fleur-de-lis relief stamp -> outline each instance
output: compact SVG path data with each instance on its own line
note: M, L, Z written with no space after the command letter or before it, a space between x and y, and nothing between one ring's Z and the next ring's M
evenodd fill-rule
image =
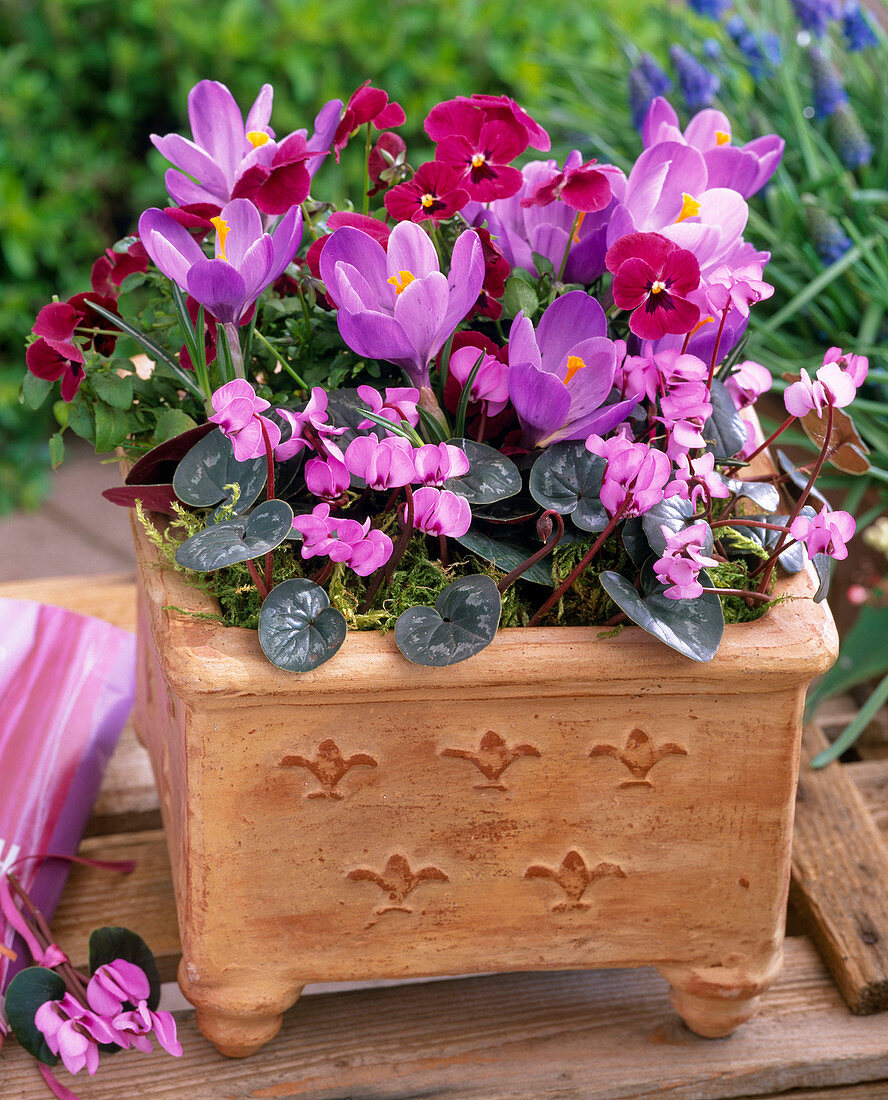
M590 756L610 756L622 763L628 770L632 776L619 784L621 788L636 786L654 786L647 776L651 769L665 757L671 755L689 755L686 747L675 742L662 742L655 744L649 735L641 728L632 730L622 748L606 743L597 744L589 752Z
M434 866L421 867L417 872L412 871L407 856L396 853L390 856L381 873L368 868L357 868L349 872L346 877L351 880L374 882L388 897L388 902L374 909L376 916L391 911L413 912L412 907L405 904L406 899L421 883L430 881L449 882L449 877L445 872Z
M344 758L336 741L328 738L319 743L314 760L298 755L288 755L282 758L280 765L284 767L298 767L306 769L321 783L321 789L309 792L306 797L311 799L324 798L340 800L345 796L335 788L345 775L355 766L377 767L377 761L366 753L356 753Z
M547 878L553 880L563 891L566 900L560 901L552 905L550 911L554 913L572 910L587 910L590 904L581 900L588 887L599 878L607 876L627 877L623 869L614 863L602 862L590 869L582 855L573 848L564 858L559 866L554 868L546 865L531 865L525 872L525 878Z
M504 790L508 789L500 780L503 772L521 756L540 757L541 753L537 748L529 744L520 744L509 747L501 736L489 729L481 738L478 750L474 751L465 749L447 748L441 751L440 756L458 758L467 760L474 764L486 781L474 784L475 789L487 789Z

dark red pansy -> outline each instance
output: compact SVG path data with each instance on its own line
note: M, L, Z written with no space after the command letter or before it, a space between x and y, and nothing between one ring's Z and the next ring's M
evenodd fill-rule
M119 252L109 249L94 262L91 272L90 284L94 294L114 297L125 278L131 274L147 272L149 262L149 258L140 240L137 238L131 241L125 252Z
M110 324L91 307L90 302L95 302L110 312L118 314L115 298L87 292L75 295L66 302L52 302L40 310L32 330L40 338L26 348L26 366L33 375L51 381L61 380L61 394L64 401L72 401L85 375L83 351L73 340L79 329L102 328ZM117 336L81 331L85 347L93 346L100 355L107 356L113 353Z
M371 149L368 159L368 176L372 187L367 193L371 197L392 186L405 173L406 151L406 142L394 132L388 131L381 134L378 140Z
M77 323L76 329L107 329L110 323L90 306L94 301L106 310L119 316L116 300L113 296L105 296L89 292L73 295L67 302L80 314L81 319ZM116 334L92 333L82 333L86 338L85 347L92 347L101 355L107 357L113 353L118 338Z
M296 132L288 136L276 148L270 163L264 163L260 160L246 169L237 181L231 195L232 199L241 197L250 199L262 213L273 215L284 214L294 205L301 204L309 194L312 178L305 161L327 153L309 151L305 135Z
M26 348L26 367L35 376L48 381L54 381L61 379L61 396L67 402L73 400L85 375L82 356L77 350L79 358L70 358L63 355L50 345L46 339L42 337Z
M621 309L632 310L629 322L630 330L642 339L655 340L667 334L680 335L690 332L700 319L699 307L687 299L687 295L699 287L700 279L699 264L694 254L657 233L630 233L615 242L605 256L606 267L614 274L612 289L615 304Z
M354 92L347 103L342 117L334 135L333 144L337 162L341 151L345 146L352 135L359 127L367 123L372 123L377 130L390 129L404 124L406 117L402 107L396 102L389 102L388 95L384 90L371 87L369 79Z
M437 142L448 136L461 131L468 109L483 115L488 121L505 121L522 129L525 136L525 148L529 145L541 151L550 150L551 143L548 133L513 100L505 95L498 96L476 93L469 97L462 96L437 104L430 112L425 122L426 132L433 141Z
M469 202L468 192L460 185L463 173L453 166L439 161L433 161L420 165L412 179L393 187L386 195L384 201L387 212L398 221L418 222L431 219L437 221L450 217Z
M467 315L467 319L477 315L484 316L497 321L503 313L501 299L505 289L505 283L511 271L509 263L493 241L490 232L485 228L477 226L474 230L481 240L483 257L485 266L483 285L477 301L471 312Z
M436 147L435 159L458 169L462 174L462 185L468 192L471 199L478 202L487 202L510 197L519 191L523 183L522 171L508 165L527 148L526 136L520 126L506 121L484 121L480 111L470 110L465 113L463 131L443 138Z
M332 231L343 226L350 226L366 233L379 243L385 251L391 231L386 224L373 217L348 211L335 211L326 219L326 228ZM322 235L312 242L306 253L305 262L312 276L320 280L320 255L332 232ZM337 305L327 291L326 300L331 309L336 309Z

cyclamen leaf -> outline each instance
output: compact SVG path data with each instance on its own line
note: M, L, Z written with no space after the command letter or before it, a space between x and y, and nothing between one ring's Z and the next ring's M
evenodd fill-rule
M402 613L395 626L395 641L401 652L411 662L430 667L445 667L470 658L490 644L497 632L502 607L500 595L495 582L489 576L473 575L461 578L446 588L436 600L435 608L415 606Z
M161 981L153 954L143 939L134 932L119 926L105 926L91 932L89 943L89 967L91 976L100 966L110 964L117 959L122 959L139 967L144 971L148 980L150 989L147 1005L150 1010L155 1011L159 1005L161 992Z
M789 457L779 448L776 453L779 467L789 478L791 483L797 488L804 491L809 481L809 474L797 468ZM822 504L828 503L815 484L810 491L810 497Z
M60 1058L52 1053L42 1033L35 1025L34 1018L38 1008L47 1001L60 1000L67 990L63 979L53 971L43 967L34 966L21 971L12 980L7 990L5 1002L5 1010L8 1021L16 1038L23 1049L45 1065L56 1066Z
M674 534L682 531L696 520L694 507L690 501L676 496L666 499L655 505L642 515L642 527L652 549L659 557L666 551L667 542L661 528L664 526Z
M456 541L473 553L494 564L505 573L511 572L535 553L539 546L532 546L529 542L518 537L506 535L491 535L471 527L463 536L456 537ZM550 559L545 559L536 563L521 575L521 579L553 587Z
M600 500L600 494L606 461L588 451L583 441L574 440L556 443L545 450L535 462L531 470L529 485L531 496L544 508L556 511L562 515L569 515L577 527L587 532L601 532L607 527L609 517Z
M195 534L179 545L175 556L176 562L184 567L198 571L211 571L259 557L274 549L286 539L292 530L293 510L286 502L275 499L257 506L248 516L216 523Z
M295 578L275 586L265 600L260 611L258 633L260 645L266 655L276 666L288 671L307 672L321 665L335 654L344 642L347 634L346 620L339 610L331 606L327 594L320 586L305 578Z
M720 599L716 594L705 593L695 599L672 600L663 595L666 586L654 580L644 595L640 595L628 580L616 572L605 571L600 574L601 586L634 623L682 655L699 662L708 662L716 655L724 630L724 617ZM711 587L711 580L704 570L699 573L701 583Z
M521 491L522 483L521 474L513 461L488 445L464 438L453 438L447 441L462 450L469 460L470 468L466 475L449 479L443 487L465 497L472 505L485 505L514 496Z
M245 511L257 498L265 484L267 476L267 464L265 456L240 462L235 458L230 440L218 428L196 443L181 460L173 477L173 486L178 497L192 507L211 507L231 500L231 491L227 486L238 483L240 490L236 508L238 513Z
M739 414L728 390L718 379L713 379L711 387L711 400L713 412L710 418L703 427L702 433L707 445L707 450L713 451L717 459L728 459L736 456L746 443L746 431L744 422Z
M780 494L775 486L767 482L754 482L731 479L727 479L726 483L730 491L751 501L760 508L763 512L772 513L780 506Z

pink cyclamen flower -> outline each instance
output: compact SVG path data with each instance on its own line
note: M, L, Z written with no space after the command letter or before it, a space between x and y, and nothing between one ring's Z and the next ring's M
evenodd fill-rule
M466 498L449 490L440 490L427 485L415 490L413 497L414 513L413 522L414 528L434 536L459 537L467 532L472 518L470 505ZM401 509L402 519L406 513L406 506L402 505Z
M830 347L823 357L823 366L833 363L837 363L853 381L856 387L860 387L865 380L868 372L869 361L867 357L844 352L838 347Z
M427 444L417 449L413 455L413 460L417 481L424 485L442 486L448 479L462 476L469 471L470 465L468 457L458 446L446 443L439 444Z
M640 516L663 499L665 486L673 468L667 455L642 443L634 443L622 436L616 436L606 441L594 434L586 440L586 449L607 461L600 496L601 503L612 518L620 511L626 516Z
M269 402L257 396L251 384L243 379L235 379L216 390L212 396L214 414L208 417L209 421L217 424L225 435L231 440L236 461L243 461L265 455L267 450L263 432L264 427L272 450L279 444L281 436L280 428L271 420L259 414L271 406Z
M136 1009L118 1014L112 1021L113 1026L120 1037L117 1041L122 1045L128 1045L145 1053L151 1052L152 1045L148 1036L153 1032L159 1046L172 1056L181 1056L183 1052L178 1036L174 1018L171 1013L164 1011L156 1012L148 1009L146 1001L142 999Z
M471 344L466 344L452 351L447 372L464 388L479 356L483 358L473 380L470 395L470 402L485 401L487 415L492 418L504 410L509 402L508 377L508 365L482 348Z
M755 304L774 295L774 287L761 279L763 264L752 262L737 266L721 265L707 275L704 294L707 306L713 312L720 313L726 308L730 306L737 310L744 318L748 317L750 303Z
M630 330L642 339L655 340L667 334L686 334L694 328L700 317L700 309L687 298L700 284L700 266L693 253L676 245L659 233L630 233L620 239L607 250L606 266L614 275L612 290L615 304L621 309L632 310L629 322Z
M388 535L378 529L371 529L369 517L363 523L340 516L331 516L329 504L323 503L316 506L311 513L294 517L293 528L303 534L302 558L307 559L324 554L333 561L346 563L359 576L367 576L387 562L393 551L393 544Z
M375 435L357 436L346 448L344 460L350 472L364 480L369 488L379 490L402 487L413 482L416 476L414 464L414 449L409 440L401 436L390 436L380 441Z
M660 528L668 543L663 556L654 563L655 574L661 583L672 585L663 593L667 598L674 599L698 598L704 591L697 577L703 567L718 565L717 561L704 553L706 543L711 537L710 529L705 522L699 521L675 533L664 525Z
M99 1066L99 1044L114 1043L123 1046L112 1023L84 1006L67 992L61 999L43 1002L35 1013L34 1024L43 1035L47 1045L53 1054L58 1055L69 1073L76 1074L86 1067L88 1075L94 1075Z
M731 495L724 478L714 468L715 459L713 452L707 452L697 458L692 459L686 454L680 454L675 459L675 479L666 486L664 493L666 498L677 496L685 500L690 499L695 507L700 498L723 499Z
M819 514L811 518L804 516L797 517L790 526L790 532L794 538L805 543L810 557L822 553L838 560L844 560L848 554L845 543L854 535L856 527L853 517L847 512L839 510L830 511L825 504Z
M307 430L312 431L324 440L344 433L346 428L335 428L327 422L328 395L322 387L314 387L308 402L302 411L298 412L285 408L277 408L277 412L291 427L291 435L285 442L275 445L274 453L276 461L283 462L291 458L305 448L312 446L305 434Z
M725 385L738 411L754 404L762 394L770 389L773 379L769 369L754 361L746 360L737 364L731 373L725 381Z
M110 1017L119 1014L127 1002L137 1006L140 1001L147 1001L150 994L150 986L148 978L143 969L134 964L122 959L116 959L111 963L100 966L91 977L87 986L86 995L90 1008L101 1016Z
M800 380L788 386L784 394L784 402L787 410L792 416L801 417L813 412L821 419L825 407L845 407L853 401L857 388L850 374L842 370L837 360L822 365L817 371L815 380L811 379L806 369L802 367Z
M306 486L312 494L330 502L339 500L349 487L351 479L349 471L338 449L332 444L327 443L329 454L325 459L313 458L306 462L304 473Z
M384 397L375 389L367 384L357 387L358 396L369 406L370 412L396 424L406 421L411 427L417 427L419 420L417 405L419 398L419 391L413 387L386 387ZM373 427L374 421L365 420L356 425L360 430Z
M437 161L422 164L411 179L394 187L385 194L384 204L387 212L398 221L419 222L425 220L439 221L451 217L469 202L469 194L461 185L463 173L452 165Z

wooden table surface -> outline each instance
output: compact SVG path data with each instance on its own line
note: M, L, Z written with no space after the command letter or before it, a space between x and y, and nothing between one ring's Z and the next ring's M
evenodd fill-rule
M815 773L803 769L794 855L792 932L810 931L787 938L785 967L757 1017L726 1040L701 1040L684 1027L669 1007L666 983L652 969L508 974L370 987L316 987L287 1014L281 1035L256 1055L240 1063L225 1059L198 1034L191 1011L175 1012L185 1055L123 1053L106 1059L95 1078L57 1076L83 1100L259 1100L263 1098L314 1100L595 1100L638 1097L678 1100L789 1096L797 1100L888 1100L888 1015L851 1013L888 1008L888 752L876 748L869 759ZM52 927L75 964L85 964L88 931L101 924L123 924L139 932L155 950L164 980L172 980L180 951L168 862L148 758L128 726L108 770L81 852L93 858L136 858L138 868L128 877L78 866L73 871ZM133 578L121 575L0 584L0 595L60 604L134 629ZM10 1041L0 1053L0 1099L36 1100L49 1094L31 1059ZM806 731L806 756L823 744L819 729Z

